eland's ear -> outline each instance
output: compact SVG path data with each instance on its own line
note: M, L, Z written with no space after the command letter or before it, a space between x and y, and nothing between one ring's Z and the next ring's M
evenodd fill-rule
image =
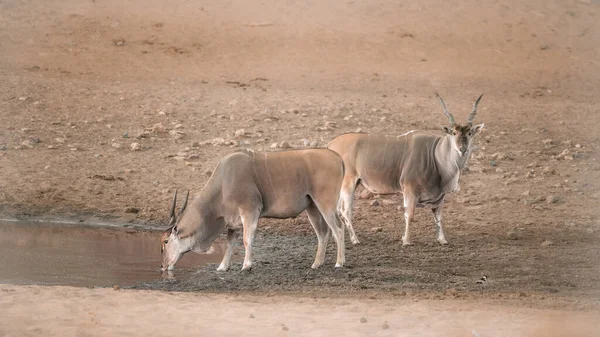
M446 133L452 135L454 135L454 132L452 127L446 126L441 126L441 129Z
M479 124L472 127L471 130L473 136L478 135L476 134L480 133L484 126L483 122L482 124Z

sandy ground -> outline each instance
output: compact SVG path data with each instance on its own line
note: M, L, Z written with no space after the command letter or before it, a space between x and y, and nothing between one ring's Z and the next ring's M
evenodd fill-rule
M23 218L52 217L99 221L111 220L159 226L165 219L174 188L199 191L219 158L239 148L266 149L285 140L294 148L315 141L321 147L338 134L354 130L395 135L414 129L439 134L439 125L447 123L432 93L438 90L457 119L464 119L477 95L486 92L476 119L487 124L461 183L461 192L449 197L444 218L449 247L435 244L432 216L419 209L412 232L415 246L404 249L399 244L401 216L399 197L388 197L376 208L368 198L356 202L355 228L363 245L349 248L348 268L337 275L330 269L307 275L314 252L314 237L305 216L289 220L260 222L259 231L265 235L257 243L257 269L245 279L235 271L219 277L213 270L201 269L195 282L154 283L151 288L186 290L299 292L308 296L349 292L354 296L384 298L388 292L400 295L414 291L478 293L474 281L484 274L491 276L489 298L522 297L597 306L599 295L600 186L598 89L600 85L600 4L596 1L387 1L319 1L311 4L268 0L250 5L244 1L212 2L168 1L15 1L0 1L0 214ZM101 300L110 292L145 302L143 296L99 290L77 290ZM25 297L35 288L10 288ZM298 286L298 274L307 281ZM68 315L85 315L77 309Z
M598 313L559 310L535 309L493 304L483 301L477 304L463 301L370 300L362 299L316 299L280 296L276 297L209 295L194 293L178 293L61 287L46 287L34 286L24 287L0 286L0 336L149 336L197 335L202 336L436 336L462 337L473 336L498 337L502 336L513 337L585 337L600 336L600 317Z

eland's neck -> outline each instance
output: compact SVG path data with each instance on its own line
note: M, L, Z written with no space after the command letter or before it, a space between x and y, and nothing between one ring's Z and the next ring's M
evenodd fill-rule
M449 135L442 137L435 150L435 156L438 169L443 176L454 176L460 173L466 165L470 154L470 148L464 156L460 156L452 144L452 137Z

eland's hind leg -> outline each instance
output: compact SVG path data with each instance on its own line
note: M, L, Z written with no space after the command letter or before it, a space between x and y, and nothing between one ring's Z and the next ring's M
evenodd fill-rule
M306 210L309 220L314 229L317 236L318 241L318 245L315 260L311 268L315 269L319 267L324 263L326 248L327 243L329 239L330 229L325 220L322 216L315 204L311 202L311 203Z
M360 243L355 232L353 228L352 221L352 211L354 199L354 195L356 187L357 179L356 177L347 173L343 181L342 187L340 193L340 212L342 221L345 226L348 230L350 235L351 242L354 244L358 244Z
M314 202L318 208L318 209L331 231L336 242L337 248L337 258L335 268L343 267L345 260L345 253L344 232L341 226L342 224L338 221L336 199L327 203Z
M257 227L260 211L240 211L240 214L243 226L243 241L245 248L245 256L242 268L242 270L250 270L252 267L252 246L256 229Z

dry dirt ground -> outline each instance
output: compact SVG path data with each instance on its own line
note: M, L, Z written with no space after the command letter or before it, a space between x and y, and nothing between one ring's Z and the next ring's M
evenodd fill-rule
M370 198L356 201L355 228L363 244L348 248L348 268L334 272L331 248L325 269L310 272L316 241L305 216L290 220L262 221L256 246L257 264L253 272L216 274L214 266L200 270L195 279L183 282L168 280L140 286L176 290L229 290L385 297L428 293L427 297L525 298L556 305L568 302L587 308L597 308L600 295L600 221L598 208L600 179L599 147L600 29L600 2L587 0L551 1L323 1L308 3L268 0L250 4L244 1L211 2L173 1L0 1L0 212L6 216L115 220L156 226L166 219L169 201L175 188L199 192L219 158L240 148L270 151L273 143L302 147L315 141L321 147L338 134L356 130L395 135L414 129L439 134L439 125L448 123L432 93L439 91L458 119L465 119L476 96L485 91L476 120L486 123L458 193L450 197L445 207L445 229L450 245L444 248L435 243L433 221L428 211L419 210L413 228L414 247L402 248L399 241L402 218L398 196L381 196L381 206L370 206ZM474 282L484 273L491 279L482 296Z

